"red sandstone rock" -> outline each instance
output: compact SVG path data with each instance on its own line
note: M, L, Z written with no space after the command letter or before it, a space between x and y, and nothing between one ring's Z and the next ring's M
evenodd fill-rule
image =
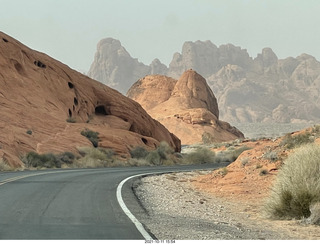
M205 79L193 70L188 70L182 74L179 80L175 80L169 77L157 75L153 76L147 76L135 83L128 92L128 96L141 104L151 116L160 122L181 139L182 144L191 144L201 142L203 133L209 133L215 142L227 141L245 137L241 132L227 123L219 120L219 113L217 101L213 93L207 84Z
M0 32L0 152L0 156L12 166L18 166L22 164L19 157L30 151L41 153L51 152L55 153L67 151L76 152L78 146L91 146L90 141L79 133L86 128L99 132L99 146L110 147L120 154L128 155L130 148L139 145L144 145L151 150L162 141L167 141L176 151L180 151L180 140L172 134L162 125L150 117L138 103L122 95L118 92L78 72L42 53L30 49L4 33ZM77 123L67 123L68 120Z

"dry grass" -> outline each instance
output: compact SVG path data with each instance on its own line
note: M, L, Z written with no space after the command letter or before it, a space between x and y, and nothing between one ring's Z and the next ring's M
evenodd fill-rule
M295 219L312 218L310 209L315 203L320 202L320 147L315 144L309 144L298 149L287 158L284 162L284 164L279 171L276 181L272 189L272 192L265 206L266 213L269 217L283 219Z
M97 168L115 166L115 162L114 153L111 149L86 147L80 147L82 148L78 148L79 153L84 156L80 158L76 160L75 160L72 166L78 168Z
M12 167L7 164L5 160L1 159L0 160L0 171L11 171L14 169Z

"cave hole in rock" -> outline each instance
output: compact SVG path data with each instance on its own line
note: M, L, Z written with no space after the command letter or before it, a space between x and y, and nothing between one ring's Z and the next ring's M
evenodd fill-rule
M143 138L141 138L142 142L146 145L147 145L148 141L147 139Z
M77 106L78 105L78 101L76 97L74 97L74 105Z
M68 81L68 85L70 89L74 88L74 87L73 83L69 82Z
M98 115L109 115L111 114L110 109L106 108L104 105L100 105L96 107L95 108L95 114Z
M72 117L72 112L69 108L68 113L69 111L69 117Z
M34 64L39 67L42 68L46 68L46 65L42 63L42 62L38 60L39 61L34 61Z
M2 39L3 41L7 43L9 41L7 39L3 38Z

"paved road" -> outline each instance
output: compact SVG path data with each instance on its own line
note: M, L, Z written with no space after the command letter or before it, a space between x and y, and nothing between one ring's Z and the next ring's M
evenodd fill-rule
M120 182L128 177L142 173L178 171L199 168L209 168L214 167L209 165L199 165L201 166L121 168L86 169L31 171L4 173L0 173L0 239L22 239L26 240L35 239L70 239L74 240L83 239L102 239L111 240L140 239L144 238L120 206L115 193ZM138 204L131 190L129 180L122 190L123 199L127 206L137 209Z

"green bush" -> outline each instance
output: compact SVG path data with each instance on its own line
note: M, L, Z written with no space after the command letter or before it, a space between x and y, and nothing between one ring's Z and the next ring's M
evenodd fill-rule
M94 147L98 147L99 138L98 137L99 133L97 132L92 131L88 129L84 129L86 130L81 131L81 135L82 135L88 138Z
M313 144L309 144L298 149L293 153L284 161L284 165L280 169L276 181L272 189L271 195L265 205L266 212L269 217L283 219L298 219L311 217L310 206L320 201L320 146Z

